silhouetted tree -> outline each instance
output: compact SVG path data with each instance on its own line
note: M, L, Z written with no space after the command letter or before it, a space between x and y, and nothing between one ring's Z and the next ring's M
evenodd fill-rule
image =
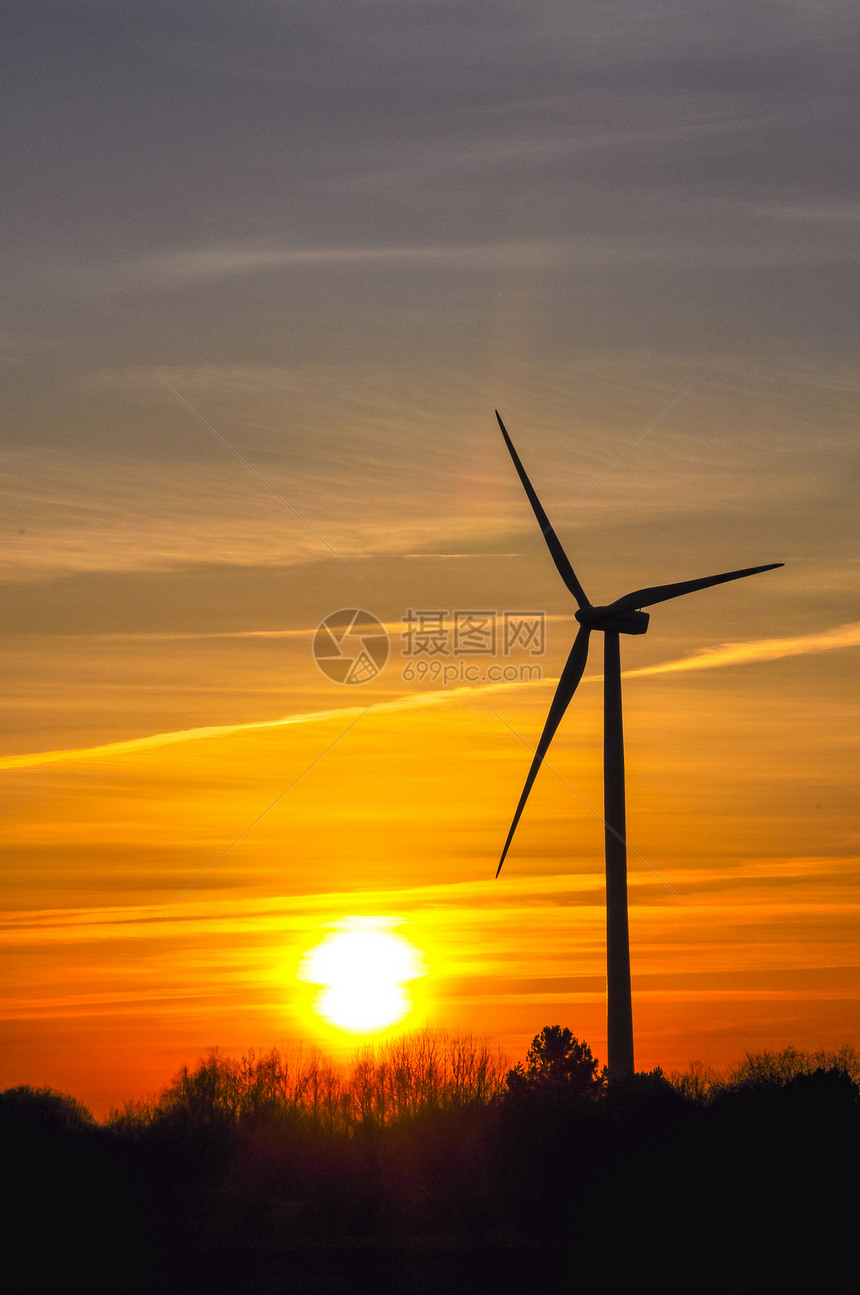
M489 1102L502 1088L503 1062L501 1053L486 1042L468 1035L449 1036L444 1030L427 1028L387 1040L379 1045L367 1045L356 1054L349 1073L348 1084L355 1123L369 1126L384 1125L430 1112Z
M860 1059L854 1049L846 1047L833 1054L822 1051L806 1053L793 1047L788 1047L778 1052L763 1051L755 1054L747 1053L743 1061L732 1069L722 1087L725 1091L734 1092L783 1088L799 1077L813 1074L817 1071L838 1071L844 1073L850 1081L856 1084L860 1081Z
M598 1061L593 1057L589 1044L574 1037L568 1027L546 1026L534 1039L527 1053L525 1068L521 1063L508 1073L507 1084L510 1093L517 1094L524 1092L556 1092L566 1096L595 1100L603 1093L604 1081L598 1074Z
M27 1085L0 1091L0 1121L10 1126L14 1124L40 1130L47 1134L75 1133L95 1126L94 1117L85 1106L72 1096L49 1087L37 1088Z
M684 1072L674 1071L667 1077L674 1089L685 1099L699 1106L707 1105L712 1093L718 1089L722 1082L722 1076L717 1070L697 1060L692 1062Z
M127 1295L123 1275L139 1266L142 1240L137 1206L137 1187L120 1142L97 1124L89 1110L71 1095L46 1087L38 1088L25 1085L0 1092L0 1143L3 1149L3 1171L0 1177L0 1213L4 1232L3 1273L8 1290L40 1292L66 1289L72 1272L80 1289L92 1294L105 1290Z

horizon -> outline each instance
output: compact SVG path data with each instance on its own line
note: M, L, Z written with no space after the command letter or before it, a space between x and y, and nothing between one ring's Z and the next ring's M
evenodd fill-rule
M214 1045L170 1074L156 1087L101 1106L88 1104L76 1093L46 1085L24 1084L0 1089L0 1098L22 1092L70 1099L90 1113L97 1125L120 1127L125 1116L141 1126L166 1109L183 1082L214 1066L225 1072L240 1074L244 1085L251 1085L254 1072L269 1074L271 1064L294 1077L315 1072L331 1077L345 1091L351 1091L362 1070L370 1064L385 1083L396 1077L397 1064L407 1064L417 1077L428 1077L427 1065L438 1065L443 1089L451 1085L453 1057L460 1056L466 1068L461 1077L480 1078L480 1094L472 1097L482 1105L517 1096L511 1086L546 1033L567 1033L573 1046L586 1052L603 1095L612 1091L606 1060L593 1052L587 1039L577 1037L566 1027L557 1022L537 1030L519 1056L507 1056L492 1038L430 1024L408 1029L391 1028L374 1032L372 1039L357 1031L350 1048L339 1047L307 1046L301 1039L284 1047L273 1044L230 1052ZM689 1101L705 1104L718 1095L749 1090L758 1084L776 1089L798 1076L835 1071L857 1085L860 1072L860 1051L849 1043L832 1050L784 1048L749 1051L722 1069L695 1060L682 1069L643 1068L615 1083L622 1093L631 1078L636 1081L659 1080Z

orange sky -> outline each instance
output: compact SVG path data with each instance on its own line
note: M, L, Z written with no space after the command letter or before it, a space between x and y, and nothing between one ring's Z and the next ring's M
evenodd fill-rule
M453 8L431 29L416 5L346 7L332 24L318 0L285 8L247 3L240 30L226 7L92 6L47 24L34 4L16 18L39 71L13 80L10 141L23 182L11 190L0 342L4 400L0 785L4 807L0 1081L67 1088L98 1111L155 1089L206 1050L312 1043L343 1053L357 1041L321 1023L296 972L309 949L346 916L386 917L424 952L428 969L409 1019L491 1034L515 1060L545 1024L566 1024L605 1061L600 641L536 784L499 881L492 876L576 624L492 415L499 409L590 598L600 604L640 587L777 561L784 568L653 608L648 635L624 640L634 1018L638 1066L727 1065L750 1049L860 1043L857 478L855 72L845 52L859 20L838 8L768 7L739 34L734 6L617 5L610 24L587 6ZM408 610L544 613L545 653L442 658L450 676L408 677L400 632ZM313 663L313 634L329 613L355 606L380 618L392 637L385 671L360 686L334 684ZM499 683L461 673L472 663L537 667L541 676Z
M357 1038L330 1030L311 1012L309 991L295 977L302 955L345 915L388 916L425 953L429 969L406 1025L426 1021L491 1033L516 1057L543 1023L568 1022L605 1057L600 725L599 650L549 757L535 790L501 879L491 878L530 755L513 732L534 743L570 630L560 615L550 622L545 682L427 691L397 683L405 658L394 658L376 682L348 689L326 682L310 658L310 634L229 639L64 637L62 656L28 636L25 660L44 691L29 701L38 743L0 763L8 797L3 1082L46 1082L72 1090L99 1109L156 1087L211 1045L232 1049L302 1040L343 1053ZM696 1058L718 1066L760 1046L834 1046L852 1039L859 995L857 845L852 836L854 772L836 757L855 743L856 715L840 715L838 691L857 625L837 636L746 642L747 663L699 657L701 669L633 677L626 684L631 856L631 916L638 1065L676 1067ZM722 601L728 617L753 600L729 589L698 596ZM181 893L247 828L246 833L189 892ZM648 656L645 640L627 640L627 658ZM193 720L205 716L221 727L194 735ZM134 738L125 749L106 746L123 730ZM548 561L538 550L529 560L537 573ZM171 705L183 728L167 728Z

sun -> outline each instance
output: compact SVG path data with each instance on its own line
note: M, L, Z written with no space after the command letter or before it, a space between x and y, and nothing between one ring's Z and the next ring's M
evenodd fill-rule
M408 1014L414 1004L407 984L427 974L423 956L417 946L391 930L398 919L379 917L349 917L335 924L337 928L304 956L297 973L299 979L323 986L313 1003L313 1010L331 1025L341 1029L359 1033L383 1029L396 1024Z

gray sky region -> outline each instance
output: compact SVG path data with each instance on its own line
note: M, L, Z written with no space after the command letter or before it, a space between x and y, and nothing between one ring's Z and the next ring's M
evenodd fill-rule
M491 414L499 406L537 487L595 598L611 598L635 586L782 559L786 570L740 593L740 636L809 635L856 621L858 123L856 9L844 3L376 3L32 3L7 5L4 50L5 293L0 350L4 371L2 573L6 626L21 636L310 629L335 607L363 601L389 623L409 607L538 601L553 616L571 610L540 548L492 584L535 533ZM733 638L717 593L640 644L640 667ZM12 653L27 677L25 640ZM174 727L192 722L179 705Z
M0 665L8 967L3 1083L51 1082L106 1105L158 1083L213 1042L235 1051L306 1031L292 973L321 924L355 912L400 914L435 960L437 1007L447 1021L494 1034L517 1057L544 1020L569 1019L603 1058L602 655L596 650L532 794L500 882L491 876L577 624L493 418L497 408L588 595L598 604L649 586L782 561L785 567L654 607L648 635L623 642L637 1049L641 1065L725 1064L748 1048L837 1045L857 1035L858 508L858 8L856 4L709 0L479 0L11 1L4 4L0 381ZM406 677L396 628L409 608L546 612L542 678L522 682ZM313 631L335 610L356 606L392 627L392 655L383 673L359 689L336 684L314 665ZM95 1092L74 1068L89 1052L114 1068Z

